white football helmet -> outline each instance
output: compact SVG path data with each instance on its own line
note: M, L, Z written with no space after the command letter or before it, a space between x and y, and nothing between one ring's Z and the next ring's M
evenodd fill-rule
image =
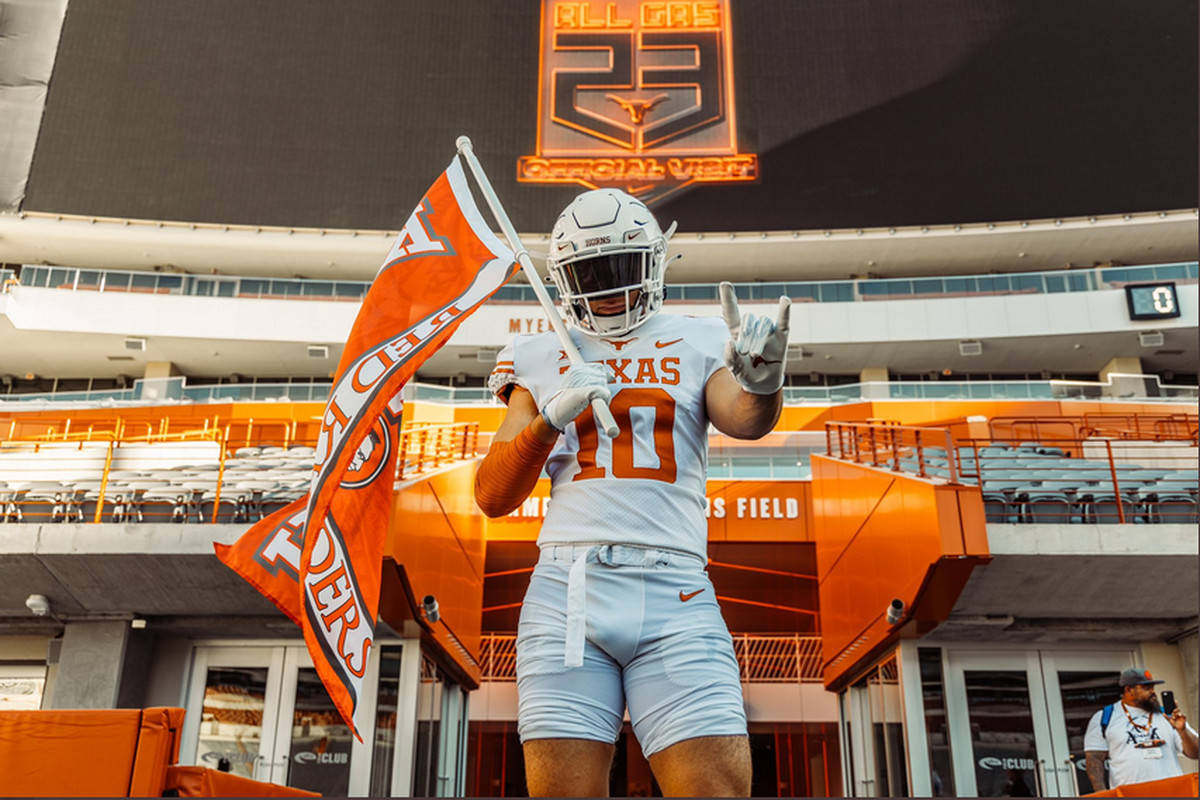
M660 309L663 302L668 240L675 230L674 223L665 234L646 205L623 191L615 189L599 189L586 192L575 198L562 213L553 227L547 264L550 274L557 287L564 315L571 324L587 334L618 337L635 329ZM623 309L598 314L591 302L615 299L624 299Z

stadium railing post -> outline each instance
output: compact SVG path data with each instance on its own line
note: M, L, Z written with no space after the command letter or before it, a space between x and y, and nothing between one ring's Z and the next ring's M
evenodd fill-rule
M219 431L214 430L214 440L217 441L219 448L219 463L217 481L214 494L214 499L212 516L210 520L211 524L216 524L219 516L219 508L222 491L226 459L226 448L225 443L220 437Z
M947 466L950 473L949 479L950 483L955 484L959 483L958 455L953 436L950 430L946 428L945 433L945 447L947 455Z
M108 442L104 467L102 472L101 483L99 488L96 509L93 522L99 524L102 520L102 516L107 486L112 463L115 441L115 437Z
M1125 524L1126 520L1124 510L1124 506L1119 486L1111 444L1111 439L1105 439L1107 457L1109 462L1110 472L1113 483L1114 496L1117 504L1118 520L1120 524Z

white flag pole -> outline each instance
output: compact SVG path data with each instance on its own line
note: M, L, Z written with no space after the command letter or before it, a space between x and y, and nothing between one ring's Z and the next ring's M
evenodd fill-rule
M522 269L571 363L584 364L581 354L569 335L533 264L516 231L503 208L491 184L474 154L471 140L466 136L460 136L456 141L457 150L466 160L493 214L516 256L518 263ZM619 431L608 404L599 398L592 401L593 414L599 426L609 438L615 438Z

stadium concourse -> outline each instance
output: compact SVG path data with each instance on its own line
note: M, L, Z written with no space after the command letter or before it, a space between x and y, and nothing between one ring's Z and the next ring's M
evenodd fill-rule
M1089 717L1117 697L1121 669L1150 669L1193 722L1200 717L1197 620L1200 268L1197 247L1195 3L922 3L920 16L866 0L797 4L734 0L458 4L364 0L351 10L270 0L192 4L159 0L0 0L0 92L9 120L0 157L0 725L20 711L135 709L178 729L173 769L229 775L337 796L521 796L527 791L516 725L515 634L550 490L546 476L512 515L488 520L473 504L473 475L505 411L484 383L512 336L551 330L531 285L516 277L465 321L407 385L383 565L376 639L364 675L362 740L355 739L325 692L298 626L213 554L307 492L334 370L369 285L407 217L467 133L525 243L540 263L558 210L586 187L616 186L642 197L665 227L677 219L664 310L718 317L718 282L730 280L745 311L772 314L782 294L793 300L782 415L773 433L751 442L710 432L707 482L709 569L741 669L757 796L1074 796L1091 791L1082 742ZM611 792L646 797L659 790L627 722L618 739ZM303 531L286 529L256 554L270 574L296 574ZM108 793L85 777L57 793ZM636 373L617 359L614 391ZM1120 43L1097 59L1093 41Z

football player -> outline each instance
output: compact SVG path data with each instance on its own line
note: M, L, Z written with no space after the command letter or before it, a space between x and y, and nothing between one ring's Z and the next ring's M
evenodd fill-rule
M500 354L488 385L507 405L506 414L476 477L475 501L490 518L510 513L530 494L544 467L551 480L550 504L538 539L540 555L523 602L517 640L518 728L525 754L528 788L532 796L606 796L614 749L625 710L665 796L748 796L751 765L738 664L707 573L706 473L708 424L735 438L757 439L773 428L781 411L790 300L781 297L777 319L740 313L730 283L720 285L722 319L662 314L668 239L645 204L616 189L584 192L569 205L554 224L548 263L572 337L586 363L572 366L554 333L518 336ZM596 397L608 403L620 430L611 440L597 425L589 405Z

